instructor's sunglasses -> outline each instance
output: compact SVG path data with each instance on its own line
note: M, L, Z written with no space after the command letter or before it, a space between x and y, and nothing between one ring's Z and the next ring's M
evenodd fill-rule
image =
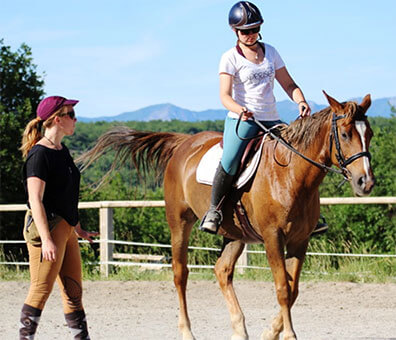
M68 111L68 112L62 114L61 116L68 116L71 118L69 119L74 119L75 117L75 113L73 109L72 111Z
M255 34L259 32L260 30L260 26L250 29L243 29L245 30L240 29L239 31L240 31L242 35L246 35Z

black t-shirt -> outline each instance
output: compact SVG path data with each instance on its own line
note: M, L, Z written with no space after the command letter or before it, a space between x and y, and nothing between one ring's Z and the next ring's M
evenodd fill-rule
M27 197L27 177L37 177L46 182L44 193L43 202L47 215L55 214L60 216L66 220L70 225L74 226L79 222L78 206L80 179L80 172L76 166L66 146L62 144L63 148L60 150L51 149L41 145L36 144L29 152L23 168L23 177L26 195Z

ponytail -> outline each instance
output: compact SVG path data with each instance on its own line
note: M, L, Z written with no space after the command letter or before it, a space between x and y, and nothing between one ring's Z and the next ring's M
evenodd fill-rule
M28 154L28 153L31 149L42 137L42 131L43 121L39 118L35 118L28 123L24 131L22 139L22 146L19 148L22 152L23 157L26 158Z
M29 122L26 127L23 134L22 141L22 145L19 150L21 150L24 158L26 158L29 152L32 148L43 136L42 130L51 127L57 115L62 114L65 109L65 105L52 114L52 115L43 121L39 116Z

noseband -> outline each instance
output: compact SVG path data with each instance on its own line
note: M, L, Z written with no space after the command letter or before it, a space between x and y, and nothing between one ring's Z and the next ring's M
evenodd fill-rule
M368 157L369 160L371 160L371 156L370 152L366 151L360 152L353 155L346 160L341 149L337 125L337 121L346 117L345 115L337 116L333 112L332 121L332 128L330 136L330 155L332 151L333 140L334 138L334 142L337 152L335 155L341 170L341 174L343 175L345 179L348 179L349 171L346 167L354 161L362 157Z
M340 169L335 169L324 164L319 163L309 158L301 153L292 146L280 136L272 131L273 128L267 128L257 120L253 117L250 118L264 131L256 136L245 138L239 136L238 131L239 126L242 116L241 114L239 118L236 127L236 133L238 137L242 140L248 140L261 137L264 135L268 134L278 142L282 144L287 148L301 157L310 163L318 167L327 172L329 171L343 175L345 181L350 180L349 174L350 174L349 170L346 167L354 161L362 157L368 157L371 161L371 156L370 152L366 151L360 152L346 159L345 158L341 149L340 141L338 132L337 121L346 117L345 115L338 116L333 112L332 120L330 138L330 156L332 151L333 139L334 137L334 143L337 151L336 156Z

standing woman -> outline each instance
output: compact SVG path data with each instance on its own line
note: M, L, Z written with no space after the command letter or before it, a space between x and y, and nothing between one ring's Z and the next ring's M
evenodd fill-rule
M238 119L242 115L238 133L242 137L250 137L256 135L259 131L257 125L249 118L253 116L268 128L281 123L276 107L276 102L273 92L275 78L291 99L298 104L300 117L310 116L311 110L301 90L290 76L282 59L274 47L266 43L258 42L261 37L259 33L263 20L259 9L253 4L247 1L242 1L235 4L229 12L229 24L237 37L237 45L224 53L221 59L219 68L220 80L220 98L225 108L229 110L225 123L225 127L223 139L223 155L215 175L212 189L211 204L199 229L212 233L217 233L222 220L222 214L219 205L223 196L229 191L245 148L248 142L240 139L236 134L235 130Z
M28 249L31 282L29 292L21 311L20 339L34 339L35 334L43 308L52 290L55 280L57 281L61 291L66 322L75 339L90 339L88 332L84 309L82 303L82 274L81 257L78 241L78 235L92 243L91 237L99 234L82 230L79 220L78 205L80 178L80 172L75 165L67 147L61 142L64 136L69 136L74 133L76 121L74 107L79 101L57 96L51 96L42 100L37 109L37 117L28 123L23 134L21 151L26 160L23 170L23 178L28 200L28 210L25 217L24 234Z

